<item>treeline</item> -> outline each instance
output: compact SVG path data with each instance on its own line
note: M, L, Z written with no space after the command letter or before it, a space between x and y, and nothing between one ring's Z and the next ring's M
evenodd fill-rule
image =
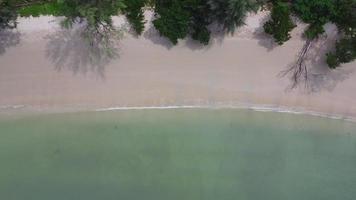
M327 53L327 62L330 68L335 68L341 64L353 61L356 57L356 0L42 0L0 0L0 29L16 28L16 19L18 15L24 16L53 15L67 17L63 22L63 26L69 28L76 22L86 22L86 36L93 42L109 42L115 31L112 21L111 16L120 14L124 14L135 31L139 36L143 33L146 21L144 15L145 9L152 9L154 13L153 25L163 37L167 37L173 44L177 44L179 39L183 39L189 36L205 45L209 44L211 36L210 26L214 23L223 32L227 34L233 33L237 28L243 25L248 12L256 12L262 7L271 10L271 19L263 25L264 30L274 38L276 43L281 45L290 39L290 33L296 26L293 18L298 18L309 25L304 34L308 45L319 38L324 32L324 25L330 22L337 25L341 38L336 44L335 51ZM302 62L308 51L300 55ZM301 63L296 63L301 67Z

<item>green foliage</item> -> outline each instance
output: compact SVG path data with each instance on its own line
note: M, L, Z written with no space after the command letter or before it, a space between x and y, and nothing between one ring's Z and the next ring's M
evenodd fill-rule
M338 0L336 4L336 13L333 19L333 20L337 25L339 29L343 31L346 35L348 35L352 37L356 37L356 0Z
M173 44L177 44L179 39L183 39L188 35L189 31L189 27L191 18L191 14L188 10L184 8L184 1L176 0L169 1L158 1L156 4L156 19L152 22L161 35L167 37Z
M340 64L339 60L335 54L331 53L327 53L326 56L327 60L326 58L326 61L328 65L331 69L334 69L340 65Z
M195 41L196 40L205 45L208 45L210 40L210 31L204 26L200 26L202 27L195 28L193 34L192 32L192 37Z
M304 36L308 39L312 40L325 32L324 28L322 27L324 26L318 23L314 23L316 24L310 24L309 26L304 33Z
M208 0L208 4L210 5L211 10L211 14L214 20L215 20L220 24L221 24L224 30L225 31L229 33L234 33L235 29L240 26L244 25L244 21L248 12L252 10L257 10L258 5L256 1L244 0Z
M91 58L91 62L93 63L97 62L94 60L100 60L103 58L111 58L115 57L116 53L115 40L121 36L119 31L113 26L112 16L119 14L125 7L122 0L61 0L57 1L63 6L63 12L65 19L61 24L66 28L71 28L75 24L79 25L78 29L90 48L85 50ZM94 59L95 57L99 57L99 59Z
M0 0L0 30L3 29L10 28L15 28L17 24L16 25L17 14L16 10L14 6L11 1L12 0Z
M184 9L182 5L179 1L175 1L168 7L162 7L158 8L158 14L157 18L153 21L154 27L158 30L160 34L168 38L173 44L177 44L178 43L178 39L182 39L186 37L188 35L189 29L189 25L191 17L190 13L185 9Z
M112 24L112 16L118 14L125 6L121 0L99 0L101 1L93 0L59 0L63 7L65 17L71 22L75 22L79 19L80 20L85 20L89 27L98 27L102 25L106 25L111 26Z
M125 2L126 7L124 10L125 15L132 27L136 32L139 35L141 35L143 31L145 26L145 22L144 11L143 9L146 3L146 0L125 0L124 4Z
M189 9L192 14L191 30L192 38L195 40L199 41L201 44L208 45L211 37L210 35L211 33L208 27L211 22L210 15L209 16L210 10L210 8L206 1L207 0L199 0L195 1L195 4L190 4L191 6Z
M328 53L327 56L327 62L330 68L334 68L338 66L342 63L346 63L351 62L356 59L356 38L344 38L342 39L336 43L336 48L334 53Z
M25 17L34 16L32 17L37 17L41 15L47 15L60 16L64 13L62 5L57 2L49 2L51 3L37 4L31 5L21 8L19 11L20 16Z
M335 0L296 0L293 5L295 13L305 22L311 24L307 30L306 29L305 35L308 39L312 39L316 38L321 34L324 32L323 28L322 26L326 23L332 21L333 18L336 14Z
M271 15L271 20L270 20L264 24L264 28L265 32L272 35L277 43L280 45L289 40L291 36L290 35L289 31L290 32L295 26L291 19L290 14L290 9L287 3L277 2L273 7Z
M334 16L336 11L335 6L335 0L295 0L294 4L294 9L295 11L302 20L307 23L311 23L313 24L318 23L322 25L330 21L333 16Z

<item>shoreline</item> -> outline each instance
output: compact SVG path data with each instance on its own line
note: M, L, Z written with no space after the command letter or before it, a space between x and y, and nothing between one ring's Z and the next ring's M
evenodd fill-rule
M72 108L60 108L56 109L52 108L36 108L23 105L14 105L0 106L0 116L13 115L20 114L18 113L25 114L67 114L93 112L106 112L119 111L142 110L164 110L189 109L193 110L197 109L212 110L223 110L227 109L236 110L245 110L257 112L285 113L287 114L300 115L330 119L335 120L343 120L341 121L356 123L356 117L352 116L346 116L342 114L338 114L336 113L332 114L309 110L305 110L304 108L300 107L285 107L277 105L244 105L185 105L147 106L117 107L97 108L93 109L85 108L87 109L79 108L76 109Z
M202 46L189 40L181 40L177 46L172 46L153 29L151 23L147 23L146 31L139 39L127 33L118 45L119 57L100 67L88 65L88 59L85 55L86 48L72 32L59 29L57 22L60 18L51 17L27 18L19 19L18 31L20 35L18 44L7 47L5 52L0 55L0 114L11 112L39 112L50 113L123 109L216 108L228 108L251 109L263 111L287 112L356 121L356 84L356 62L350 63L335 70L329 70L325 64L325 53L336 38L336 28L329 24L327 28L327 37L314 45L311 54L311 91L305 91L302 87L291 91L285 91L290 83L289 77L278 77L279 73L284 70L292 62L304 43L301 37L303 24L292 31L292 39L282 46L275 46L272 38L261 33L261 25L267 18L268 12L249 15L246 21L246 26L239 28L234 35L223 36L225 38L214 37L210 45ZM124 23L122 18L115 16L114 21L119 25ZM150 13L146 13L146 17L150 22ZM20 55L22 59L14 59Z

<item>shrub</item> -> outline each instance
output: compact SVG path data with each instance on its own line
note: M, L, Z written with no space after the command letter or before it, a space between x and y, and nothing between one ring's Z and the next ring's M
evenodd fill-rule
M156 5L156 18L153 22L155 28L159 31L160 35L167 37L173 44L178 44L178 39L182 39L186 37L189 31L189 26L191 15L183 6L183 2L179 1L172 1L171 4L166 3L161 5Z
M331 53L327 54L327 62L330 68L334 68L338 66L342 63L346 63L351 62L356 59L356 39L354 38L344 38L342 39L336 43L335 53Z
M297 15L305 22L311 24L307 30L306 29L305 36L309 39L313 39L317 37L324 32L323 27L324 24L332 20L333 16L335 16L336 13L335 0L296 0L293 5L294 10Z
M16 26L17 13L15 8L10 0L3 0L5 1L0 1L0 32L2 28L3 29L10 28L15 28Z
M337 57L334 53L327 53L326 56L327 60L326 58L326 61L328 65L331 69L334 69L340 65L340 63Z
M290 39L290 32L295 26L295 25L292 21L290 15L290 10L288 4L280 2L277 2L273 7L271 15L271 20L270 20L263 25L265 32L273 36L276 42L280 45L281 45L286 41Z
M141 35L144 30L146 20L145 22L145 20L143 7L145 6L146 0L125 0L125 3L126 7L124 10L125 15L132 27L136 32L139 35Z

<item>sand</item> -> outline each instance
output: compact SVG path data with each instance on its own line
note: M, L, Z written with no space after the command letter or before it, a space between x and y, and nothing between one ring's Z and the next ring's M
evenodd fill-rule
M332 25L327 25L327 37L322 38L312 48L310 54L310 80L308 89L301 87L291 91L288 87L291 81L288 77L279 77L279 73L284 70L292 63L305 42L301 37L303 25L293 31L292 38L282 46L276 46L271 38L262 32L261 25L267 18L268 13L262 12L257 14L251 14L247 20L247 25L239 29L235 34L223 37L217 33L210 45L205 47L189 39L180 41L177 46L172 47L165 38L161 38L153 28L151 23L147 23L146 31L140 38L126 33L117 45L118 49L118 57L110 60L103 60L97 65L91 65L87 53L87 48L75 33L60 29L57 18L45 16L37 18L19 18L18 32L2 34L1 38L3 51L0 51L0 113L15 110L59 111L70 110L93 110L118 107L162 107L179 106L272 108L278 110L290 110L304 112L313 112L356 119L356 62L349 63L336 70L329 70L324 60L325 53L332 45L336 38L336 28ZM116 24L122 24L123 19L115 18Z

